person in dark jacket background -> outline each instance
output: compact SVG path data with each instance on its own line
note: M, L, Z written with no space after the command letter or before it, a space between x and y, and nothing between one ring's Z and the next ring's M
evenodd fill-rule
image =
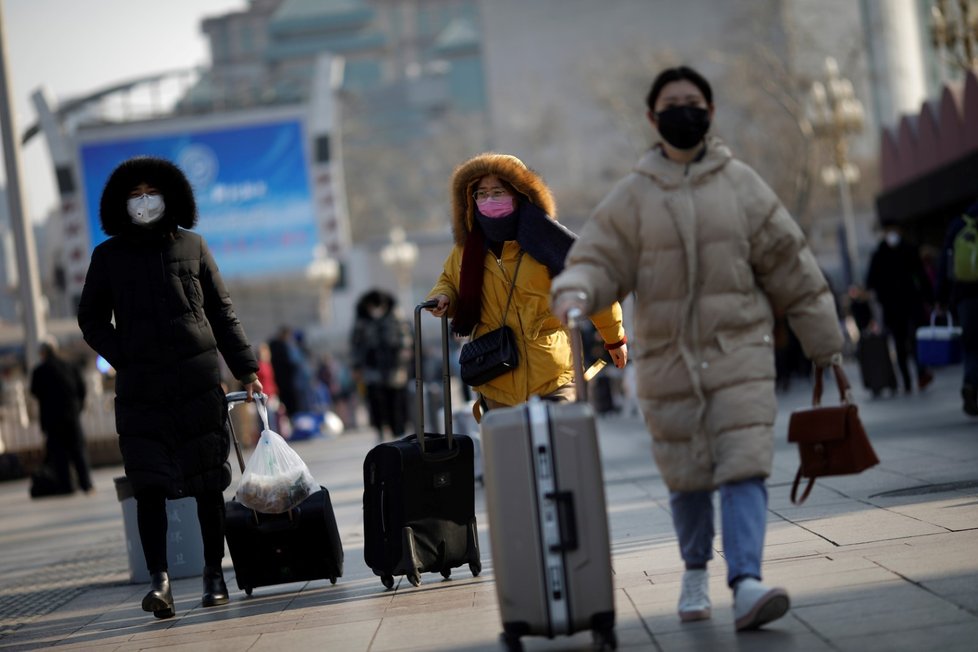
M32 372L30 390L38 401L40 424L46 440L46 462L52 467L59 482L68 491L72 490L70 466L74 466L80 489L89 494L93 489L80 418L86 395L86 388L78 368L61 357L58 352L56 339L49 338L38 347L41 361Z
M261 389L256 358L232 306L231 299L204 238L188 230L197 223L197 209L190 183L177 166L163 158L135 157L120 164L111 174L100 197L100 225L109 238L94 249L79 305L78 321L86 342L116 369L116 426L126 474L136 498L138 528L152 584L141 606L159 619L175 615L167 568L165 499L195 496L204 547L203 607L227 603L228 595L221 568L224 551L224 489L230 484L229 441L225 428L227 405L222 388L218 352L247 391L248 401Z
M404 435L406 418L407 383L413 354L411 330L409 324L395 311L396 300L388 293L376 289L363 294L356 306L356 317L351 336L351 353L353 370L357 380L365 385L371 424L376 430L379 440L383 440L385 426L389 427L393 438L398 439Z
M918 390L923 390L933 379L933 374L919 363L916 356L916 329L924 323L926 310L925 305L933 302L933 289L925 270L917 247L905 240L898 225L891 223L883 224L884 236L871 259L865 287L874 292L883 312L883 321L895 345L896 355L905 391L910 394L913 390L907 360L912 357L916 369Z
M952 259L954 242L958 234L965 226L964 218L959 216L949 224L938 264L937 281L937 297L940 306L949 308L955 315L962 330L963 376L961 392L963 403L963 411L970 416L978 416L978 282L971 282L955 279L947 262ZM965 210L965 215L972 219L978 219L978 201Z

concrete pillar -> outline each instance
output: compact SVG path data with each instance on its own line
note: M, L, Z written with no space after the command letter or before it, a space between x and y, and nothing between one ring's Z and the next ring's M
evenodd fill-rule
M870 63L870 77L874 100L874 113L879 127L891 126L897 123L901 115L918 112L922 103L927 97L927 88L924 69L922 36L922 20L916 0L861 0L861 7Z

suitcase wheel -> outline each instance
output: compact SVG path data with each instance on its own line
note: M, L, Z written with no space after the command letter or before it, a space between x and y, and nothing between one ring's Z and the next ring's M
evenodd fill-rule
M614 629L610 629L608 630L592 630L592 639L595 649L604 651L605 650L617 650L617 638Z
M500 636L500 641L502 645L507 652L523 652L524 648L520 640L519 636L503 632Z
M335 577L330 577L329 580L331 584L331 585L335 585L337 581L337 578Z
M449 579L451 575L451 568L444 568L441 570L441 574L445 579Z
M381 580L383 584L387 589L391 589L394 584L394 579L392 575L382 575Z
M245 589L244 589L247 596L251 596L253 592L253 588L251 587L245 587Z
M470 571L473 577L478 577L482 569L481 562L470 562L469 567Z
M420 585L421 581L420 575L417 571L413 571L406 576L408 580L412 585L416 587Z

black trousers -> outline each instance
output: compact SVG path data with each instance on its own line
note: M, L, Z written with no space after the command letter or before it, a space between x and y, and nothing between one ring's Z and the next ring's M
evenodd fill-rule
M150 574L167 571L166 537L168 522L167 518L165 493L158 489L147 489L135 495L137 506L137 523L145 559ZM201 531L205 564L209 566L220 566L224 555L224 530L225 508L223 491L210 491L196 497L198 519Z
M383 435L383 426L388 424L395 439L402 437L405 431L407 395L406 387L390 387L378 384L369 384L367 388L368 407L371 424L377 431L379 436Z
M72 485L70 467L74 466L80 488L85 492L93 488L83 433L79 420L75 418L66 420L46 433L46 453L47 461L53 468L58 478L70 489Z

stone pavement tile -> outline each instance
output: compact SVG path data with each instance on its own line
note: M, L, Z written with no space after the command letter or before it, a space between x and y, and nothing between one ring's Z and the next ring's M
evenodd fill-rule
M840 546L925 535L943 533L944 529L912 518L881 509L870 508L804 522L805 527L815 533Z
M879 550L869 549L862 554L885 567L915 580L921 580L928 577L945 577L975 571L978 567L978 529L969 532L945 533L936 536L909 538L900 546L887 547Z
M920 581L921 586L929 590L960 607L978 615L978 570L966 574L943 578L927 579Z
M687 625L684 630L659 634L654 633L656 645L664 652L700 652L706 650L748 650L752 652L820 652L834 650L832 646L802 626L792 622L790 614L758 631L737 633L731 621L723 627L701 628Z
M772 584L780 585L787 589L794 605L801 606L815 605L828 601L846 600L853 592L864 589L868 592L876 591L882 592L899 586L905 582L882 569L857 571L846 574L834 574L822 577L816 577L795 581L780 581L769 577Z
M837 573L847 573L864 570L879 570L878 564L856 553L844 554L837 549L834 551L812 556L772 560L766 558L763 568L766 577L772 577L787 581L819 577Z
M978 625L978 619L973 615L922 589L906 582L900 582L839 592L813 604L796 604L792 612L813 629L832 641L856 636L881 635L898 631L910 631L939 624L966 624ZM929 647L919 649L934 649Z
M500 630L500 621L498 613L494 611L471 609L462 616L447 618L425 618L423 627L418 627L418 614L396 617L387 617L382 620L370 647L371 652L387 652L395 650L424 649L435 650L454 650L469 649L473 646L483 646L490 642L497 651L496 639Z
M802 505L794 505L790 500L790 486L781 487L769 484L768 489L769 498L768 509L783 519L794 523L831 516L864 507L861 503L855 502L851 497L839 495L837 491L821 486L818 480L812 492Z
M969 456L947 461L917 470L914 474L915 478L925 483L938 484L953 482L967 482L975 480L976 457L974 452L975 444L971 442L972 450Z
M951 531L970 530L978 527L978 494L958 494L950 497L942 493L941 497L934 497L930 500L917 502L909 504L895 504L885 507L890 511L922 521Z
M614 589L620 589L635 586L645 586L651 584L651 580L645 572L639 569L640 560L636 560L633 565L635 569L628 572L624 572L617 570L614 571L613 578Z
M168 650L231 650L254 649L254 646L262 637L294 631L295 621L290 620L281 622L247 626L233 621L215 625L211 629L197 628L178 629L159 636L132 636L120 649L149 649L164 647Z
M372 650L371 644L380 624L380 620L366 620L343 624L325 624L317 626L299 628L289 631L264 633L249 647L235 648L235 652L246 649L250 652L275 652L322 651L353 652Z
M261 635L257 633L249 636L239 636L227 635L210 638L178 637L168 638L163 645L152 641L129 641L115 648L119 652L134 652L146 650L157 650L163 647L169 652L239 652L243 650L253 650Z
M978 621L969 623L937 624L922 624L911 630L890 631L875 633L871 635L833 639L832 643L842 652L888 652L934 650L942 652L974 652L978 638Z

